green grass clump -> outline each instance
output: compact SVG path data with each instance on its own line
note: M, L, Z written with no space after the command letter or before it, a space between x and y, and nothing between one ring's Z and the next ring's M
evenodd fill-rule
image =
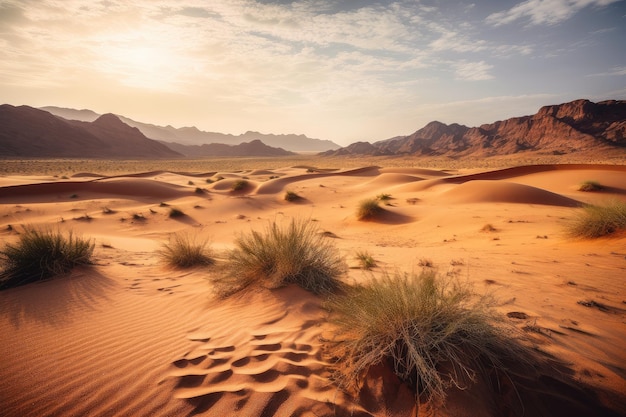
M249 183L247 180L243 179L239 179L234 182L233 183L231 186L231 190L234 191L239 191L243 190L247 187Z
M236 241L236 248L229 253L228 273L215 281L218 293L224 297L242 290L254 284L269 288L276 288L290 284L295 284L316 294L325 294L333 292L341 286L340 276L346 271L345 264L331 241L319 233L317 225L310 220L292 220L287 224L280 224L275 221L269 223L264 232L252 231L247 235L241 235Z
M568 223L567 228L569 235L573 237L588 238L596 238L609 235L626 230L626 202L615 200L607 203L601 206L590 205L584 206L574 219Z
M291 202L297 201L301 199L301 197L296 193L292 191L286 191L284 196L284 200Z
M376 262L375 260L369 252L365 251L357 251L355 255L355 257L359 262L360 260L361 266L362 268L368 270L375 267L376 266Z
M207 240L200 240L195 236L184 233L178 233L171 236L169 242L163 245L162 249L158 253L165 262L172 266L183 268L187 268L195 266L204 266L213 264L214 262L209 249Z
M444 400L449 387L465 388L484 370L491 367L502 370L503 359L525 357L517 354L528 350L512 339L514 328L501 326L500 318L495 314L493 298L475 294L470 285L450 277L438 277L435 271L427 270L418 275L397 274L393 276L386 274L377 279L373 278L369 284L350 287L342 294L332 297L327 304L331 311L330 319L335 326L334 339L327 342L326 352L334 361L334 380L344 389L358 389L371 366L382 364L389 365L400 379L416 391L416 400Z
M578 189L580 191L589 192L600 191L605 188L599 182L590 180L582 183L580 185Z
M358 206L356 215L358 220L368 220L372 219L381 214L384 210L379 204L379 199L367 199L360 202Z
M25 227L16 244L7 244L0 251L0 263L3 269L0 273L0 289L9 288L47 279L68 272L75 266L91 264L91 258L95 245L91 240L78 237L71 232L66 235L60 232L49 229L38 229L34 227Z

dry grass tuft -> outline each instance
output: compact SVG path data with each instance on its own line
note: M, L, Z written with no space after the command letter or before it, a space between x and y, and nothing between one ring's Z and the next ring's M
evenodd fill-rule
M355 255L355 258L360 261L361 265L362 268L368 270L373 268L376 267L376 262L375 260L369 252L365 251L357 251Z
M418 275L397 274L393 276L386 274L379 278L373 278L369 284L350 287L344 293L331 297L327 304L331 312L330 320L335 325L334 340L327 341L326 352L334 361L334 380L344 389L359 389L363 379L371 366L383 363L391 366L399 378L415 390L416 399L444 401L448 387L465 388L476 379L477 375L489 368L504 370L503 361L528 356L523 354L529 350L512 337L516 331L514 327L506 327L493 308L495 304L491 297L474 293L470 284L451 277L438 277L435 271L427 270Z
M316 294L326 294L334 292L341 286L340 276L345 272L346 266L335 247L319 230L318 226L311 220L299 220L293 219L287 224L280 224L275 221L269 223L264 233L252 231L247 235L241 235L236 241L236 248L229 253L228 273L214 281L218 295L228 296L255 284L269 288L275 288L290 284L295 284Z
M367 199L360 202L358 206L356 215L358 220L369 220L374 218L381 214L384 210L380 205L378 199L374 198L375 199Z
M284 200L289 201L287 202L292 202L300 200L301 198L303 198L293 191L286 191L284 196Z
M214 260L208 247L208 240L204 239L200 239L196 236L185 233L176 233L170 237L169 243L163 245L162 249L158 253L163 260L170 265L175 267L186 268L197 266L205 266L213 264Z
M596 238L610 235L626 229L626 202L618 200L613 200L602 206L588 205L583 207L578 213L567 225L567 232L571 237L588 238Z
M50 229L38 229L34 227L25 227L17 244L7 244L0 252L0 262L3 268L0 274L0 289L9 288L47 279L68 272L77 265L90 265L95 244L91 240L79 238L71 232L65 235L59 231L54 231Z
M233 183L231 186L231 190L234 191L241 191L248 187L249 183L247 180L243 179L239 179L234 182Z
M604 189L604 187L600 183L596 181L589 180L582 183L581 183L578 189L579 191L590 192L600 191Z

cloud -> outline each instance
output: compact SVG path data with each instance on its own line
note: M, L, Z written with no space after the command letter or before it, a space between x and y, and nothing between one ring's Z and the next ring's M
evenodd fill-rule
M488 72L493 68L493 66L483 61L477 62L460 62L456 64L456 69L455 73L457 79L461 80L474 81L489 80L495 77Z
M495 26L499 26L511 23L523 19L528 19L530 25L540 25L542 24L551 25L559 23L568 19L584 8L591 6L600 7L606 6L620 0L527 0L516 5L509 10L491 14L486 18L486 22Z
M591 74L587 76L591 77L597 77L618 76L622 76L626 75L626 66L617 66L619 67L614 67L609 70L609 71L606 72Z

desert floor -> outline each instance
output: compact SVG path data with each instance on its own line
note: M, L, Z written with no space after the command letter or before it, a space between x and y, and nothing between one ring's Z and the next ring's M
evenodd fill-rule
M67 176L10 174L0 177L0 241L15 242L22 225L50 225L95 239L95 267L76 269L67 276L0 292L0 416L251 416L402 415L412 409L401 405L373 378L368 394L352 398L332 385L320 338L331 331L319 298L297 287L257 291L224 300L214 298L209 278L220 274L237 237L252 230L262 231L270 221L284 222L294 218L311 218L336 246L350 267L345 279L351 283L385 271L418 271L430 264L442 274L455 274L474 283L477 292L492 291L499 301L498 310L527 336L530 344L552 360L552 368L537 370L537 378L517 394L485 395L476 390L451 395L447 406L427 413L440 416L565 415L626 415L626 234L586 241L569 237L565 229L584 203L600 204L611 199L626 200L626 165L531 165L500 169L440 169L412 167L370 167L331 169L298 165L281 168L182 173L169 170L107 176L97 171ZM210 240L217 264L206 268L176 269L166 266L156 254L173 232L185 231ZM373 221L358 221L354 213L360 201L385 193L391 196L384 215ZM359 251L368 251L378 263L371 273L362 269L354 255ZM585 180L595 180L607 187L601 192L580 192L577 187ZM283 197L287 189L303 197L299 202L286 202ZM249 185L233 193L232 183L245 177ZM169 207L177 207L187 215L170 219ZM532 399L533 405L501 405L504 401L524 403Z

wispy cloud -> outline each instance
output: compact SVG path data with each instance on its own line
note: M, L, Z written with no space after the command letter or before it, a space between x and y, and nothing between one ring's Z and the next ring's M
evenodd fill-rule
M588 75L590 77L597 77L618 76L622 76L626 75L626 66L617 66L619 67L614 67L609 70L609 71L598 73L596 73Z
M460 62L456 64L456 78L460 80L477 81L493 79L494 76L488 72L494 67L483 61L478 62Z
M551 25L559 23L568 19L584 8L589 6L602 7L621 0L527 0L516 5L508 10L491 14L486 19L487 23L497 26L508 24L520 20L528 20L530 25L539 25L544 24Z

